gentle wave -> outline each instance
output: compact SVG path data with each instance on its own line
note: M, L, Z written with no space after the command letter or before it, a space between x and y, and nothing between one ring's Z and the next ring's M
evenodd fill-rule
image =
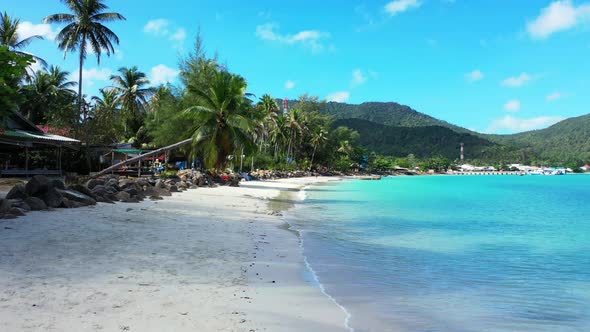
M294 231L298 234L299 239L299 243L300 253L302 254L305 266L307 270L310 274L312 276L313 282L318 289L320 289L321 293L331 300L332 302L344 312L345 315L344 328L351 332L354 332L354 330L350 325L351 316L350 312L333 297L327 292L318 275L312 267L305 253L303 235L303 230L296 228L292 220L296 218L295 216L289 214L289 211L286 211L283 215L283 220L289 225L288 229ZM312 187L312 185L308 185L303 187L298 191L297 195L297 199L301 202L305 201L306 197L306 190Z

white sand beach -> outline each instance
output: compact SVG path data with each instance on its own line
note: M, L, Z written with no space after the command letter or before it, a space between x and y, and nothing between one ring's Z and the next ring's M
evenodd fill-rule
M17 219L0 221L0 331L316 331L344 331L345 313L318 289L303 279L305 269L297 235L287 230L281 218L269 213L268 199L277 196L282 190L296 188L313 182L338 180L327 178L301 178L275 181L243 183L241 188L221 187L190 190L156 202L147 201L137 204L104 204L76 209L60 209L48 212L31 212Z

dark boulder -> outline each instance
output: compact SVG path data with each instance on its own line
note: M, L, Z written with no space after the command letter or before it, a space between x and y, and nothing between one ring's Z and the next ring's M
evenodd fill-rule
M36 211L45 210L47 209L47 206L44 201L39 198L35 197L28 197L25 201L26 205L27 203L28 205L32 211Z
M130 195L130 194L124 191L120 191L115 195L118 201L125 202L129 200L131 196Z
M25 185L21 184L16 184L8 193L6 196L6 199L20 199L24 200L29 196L27 193Z
M10 200L6 199L0 199L0 214L4 214L9 212L12 207L12 204Z
M96 200L96 198L93 192L83 185L78 184L74 184L69 187L69 189L82 193Z
M20 199L12 199L10 201L13 207L16 207L26 212L30 211L31 209L29 205L24 201Z
M81 206L96 205L96 200L91 197L85 194L72 190L64 190L56 189L58 193L59 193L66 199L73 202L79 203Z
M56 189L52 188L43 193L42 195L38 196L40 198L45 202L48 207L53 208L57 208L63 205L63 197Z
M91 190L97 186L98 185L104 185L105 183L105 181L100 179L91 179L86 182L86 187Z
M168 189L170 193L171 191L171 193L174 192L179 192L178 187L175 185L170 185Z
M44 193L49 190L50 184L50 180L46 177L42 175L34 175L27 183L25 187L26 191L29 196L37 196Z
M24 216L26 212L21 209L16 207L12 207L7 213L16 216Z
M113 204L116 203L112 200L106 197L100 196L96 196L96 201L99 202L104 203Z
M71 200L67 198L63 198L61 207L66 208L78 208L84 206L82 203Z
M66 189L64 182L61 182L63 181L56 179L52 179L54 180L50 180L49 185L49 187L53 187L54 188L63 190Z

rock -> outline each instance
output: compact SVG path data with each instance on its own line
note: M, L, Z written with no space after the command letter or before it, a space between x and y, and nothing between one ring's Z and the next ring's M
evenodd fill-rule
M13 215L16 216L24 216L26 212L16 207L12 207L8 212L8 213Z
M6 196L6 199L20 199L24 200L29 196L27 193L25 185L21 184L16 184L8 193Z
M62 201L62 207L67 208L78 208L84 206L82 203L71 200L67 198L63 198Z
M96 205L96 200L91 197L82 193L72 190L64 190L56 189L58 193L59 193L65 198L70 201L76 202L80 204L81 206Z
M136 188L130 187L131 188L127 188L122 191L128 192L127 193L131 196L136 196L138 194L138 190Z
M117 200L124 202L127 202L130 198L130 194L124 191L120 191L122 192L118 192L116 195Z
M35 197L27 197L29 198L25 199L25 203L28 204L28 205L32 211L36 211L45 210L47 209L47 206L44 201L39 198Z
M52 188L43 193L41 196L37 196L40 198L45 202L48 207L53 208L57 208L61 206L62 206L63 201L63 197L56 189Z
M66 190L65 185L62 181L57 179L52 179L54 180L50 180L49 185L49 186L54 188L64 190L65 188Z
M0 214L2 214L9 213L9 212L12 207L12 203L7 199L0 199Z
M14 219L18 217L14 215L9 213L4 214L0 213L0 219Z
M29 180L25 186L26 191L29 196L37 195L41 194L45 192L49 189L50 185L50 180L46 177L42 175L35 175Z
M14 199L10 201L12 205L12 206L20 209L24 211L25 212L27 212L31 210L30 206L24 201L19 199Z
M136 184L142 187L146 187L151 185L149 183L148 180L141 178L136 180Z
M171 196L171 192L167 189L165 188L162 188L158 189L158 192L159 196Z
M91 179L86 182L86 187L91 190L95 188L98 185L104 185L105 183L105 181L104 180L96 179Z
M116 203L112 200L108 198L102 196L98 196L97 194L96 199L97 202L112 204L114 204Z
M163 198L157 195L152 195L148 198L151 198L149 199L153 201L158 200L163 200Z
M70 185L69 189L82 193L96 200L96 198L93 192L86 187L82 185L78 184L75 184L71 186Z
M175 185L170 185L169 189L168 187L169 192L179 192L178 187Z

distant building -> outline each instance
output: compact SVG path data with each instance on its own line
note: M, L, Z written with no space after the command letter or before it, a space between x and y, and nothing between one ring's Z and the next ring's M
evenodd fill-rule
M590 164L587 164L583 166L580 168L585 172L590 172Z

